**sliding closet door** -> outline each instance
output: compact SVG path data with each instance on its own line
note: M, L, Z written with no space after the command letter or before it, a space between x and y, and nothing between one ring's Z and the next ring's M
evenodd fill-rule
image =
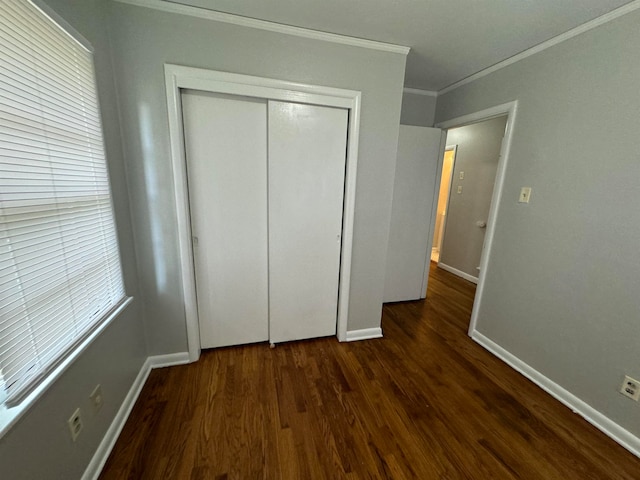
M197 301L202 348L268 341L267 179L267 104L265 100L256 100L243 97L188 91L182 94L183 113L196 279Z
M270 341L274 343L306 338L334 335L336 330L346 151L348 111L341 109L273 101L269 101L269 133L268 138L269 166L268 170L269 200L269 255Z

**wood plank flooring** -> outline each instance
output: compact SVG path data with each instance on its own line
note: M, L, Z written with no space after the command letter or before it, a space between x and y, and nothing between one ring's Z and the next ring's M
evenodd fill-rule
M639 479L640 460L466 337L475 285L432 266L428 300L384 305L382 339L342 344L331 338L283 344L271 349L265 344L205 351L197 364L153 370L102 473L100 479L287 479L595 479Z

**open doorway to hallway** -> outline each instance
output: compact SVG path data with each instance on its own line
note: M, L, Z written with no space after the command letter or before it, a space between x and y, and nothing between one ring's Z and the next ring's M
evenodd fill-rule
M396 166L383 299L385 303L413 301L431 297L430 272L434 266L431 257L434 240L438 252L437 271L447 271L477 287L469 327L470 332L474 330L491 253L492 239L502 190L517 102L511 102L440 123L436 128L401 126ZM446 145L455 146L455 155L450 175L445 167L443 186L449 186L450 195L440 189ZM449 198L438 208L439 197Z
M471 296L470 300L473 304L480 275L481 258L485 247L485 235L494 196L494 190L507 122L507 115L502 115L447 130L446 146L442 160L442 171L439 188L429 270L429 279L426 295L427 301L433 296L439 297L446 291L459 290L462 295ZM456 318L457 326L467 330L471 319L470 312Z
M434 232L431 255L431 261L437 263L439 259L444 230L444 225L446 217L446 212L450 191L456 151L457 146L451 145L445 148L440 184L439 189Z
M480 268L480 261L484 246L485 233L489 215L500 154L507 121L507 115L497 117L448 130L442 172L435 223L431 260L437 263L438 267L467 280L477 284Z

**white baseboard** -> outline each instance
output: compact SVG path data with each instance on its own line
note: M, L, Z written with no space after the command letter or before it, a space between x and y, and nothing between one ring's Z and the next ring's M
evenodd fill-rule
M177 353L169 354L162 355L152 356L148 358L151 365L151 369L161 368L171 366L181 365L185 364L190 363L189 356L189 352L181 352Z
M346 340L347 342L378 338L384 337L380 326L375 328L362 329L358 330L347 331Z
M97 480L119 436L152 369L189 363L189 357L188 352L182 352L171 354L154 356L148 357L143 364L130 389L125 398L92 458L83 475L81 480Z
M151 370L150 358L147 358L141 368L123 402L84 473L81 480L93 480L98 478L119 435L126 422Z
M476 284L478 283L478 278L468 274L462 271L447 265L441 262L438 262L437 266L442 269Z
M526 377L559 401L593 425L633 454L640 457L640 439L636 436L595 409L518 358L476 330L471 333L471 338L490 352Z

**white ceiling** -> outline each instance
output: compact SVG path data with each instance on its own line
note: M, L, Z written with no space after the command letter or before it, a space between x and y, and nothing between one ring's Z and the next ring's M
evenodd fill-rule
M405 87L429 90L438 90L628 3L632 0L173 0L174 2L273 22L412 47L407 62Z

